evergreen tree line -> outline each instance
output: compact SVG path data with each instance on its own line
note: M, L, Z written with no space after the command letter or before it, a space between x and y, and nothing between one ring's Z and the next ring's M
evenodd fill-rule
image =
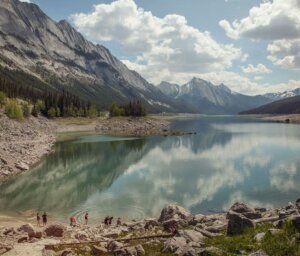
M36 116L40 113L50 118L59 117L94 117L98 115L98 111L96 107L92 104L81 101L78 97L72 94L65 90L61 92L53 91L47 91L43 92L29 87L24 87L20 85L8 80L3 77L0 77L0 91L4 92L9 98L18 98L23 99L31 103L33 106L31 111L34 116Z
M146 115L146 112L144 107L141 101L139 100L135 100L137 101L130 101L128 104L119 106L114 102L112 104L110 108L110 115L111 117L120 116L126 116L141 117Z

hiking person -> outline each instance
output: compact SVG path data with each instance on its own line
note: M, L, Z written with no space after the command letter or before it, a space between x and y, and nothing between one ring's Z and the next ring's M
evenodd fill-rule
M109 216L107 216L106 218L105 216L104 223L106 225L108 225L109 220Z
M110 217L109 220L108 224L111 225L112 223L113 217Z
M121 224L121 220L120 216L117 220L117 226L120 226Z
M76 225L76 221L74 216L72 215L70 218L70 226L75 226Z
M86 213L85 216L85 224L88 225L88 213Z
M46 212L44 212L44 214L42 216L43 222L43 226L46 226L47 224L47 217L48 217Z
M40 227L41 226L40 223L40 217L38 212L37 215L37 226Z

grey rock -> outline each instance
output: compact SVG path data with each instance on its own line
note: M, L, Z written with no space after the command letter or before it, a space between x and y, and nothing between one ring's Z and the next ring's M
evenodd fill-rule
M23 171L25 171L29 170L29 166L24 163L20 162L21 163L16 163L15 166L19 169Z
M258 219L262 217L261 212L256 212L256 211L245 204L244 203L236 202L230 207L229 211L231 211L242 214L243 215L247 218L252 219Z
M12 227L7 229L2 233L5 235L13 234L16 233L14 228Z
M192 241L190 242L203 242L204 238L205 238L200 232L193 230L180 230L178 233L179 236L185 238L186 241L188 242Z
M71 249L69 248L66 249L60 253L60 256L73 256L74 255Z
M291 217L291 220L293 224L299 232L300 230L300 215L295 216Z
M266 234L267 233L262 232L257 234L256 234L254 238L255 241L257 242L261 242L264 238Z
M122 243L115 241L111 241L109 242L107 247L108 251L113 252L118 249L120 249L124 247L123 243Z
M269 228L267 232L272 235L276 235L281 233L281 230L279 229L271 228L270 230Z
M260 250L258 251L250 254L247 256L268 256L264 251Z
M22 236L18 238L17 242L19 243L23 243L29 240L27 239L29 238L28 235L22 235Z
M255 223L251 220L247 218L241 214L229 211L227 215L228 219L229 219L227 229L227 234L230 235L237 235L243 233L244 229L247 228L251 227L255 227Z
M49 236L56 237L63 237L63 236L65 229L63 225L57 224L52 224L45 228L44 232L46 233L46 236L51 237Z
M192 216L187 210L180 206L171 204L163 208L163 209L158 220L159 222L163 222L167 221L171 219L176 219L188 221L189 220L193 217Z
M138 256L137 251L135 247L126 247L124 248L126 255L127 256L137 256L137 254Z
M22 225L22 226L18 228L18 231L23 232L30 234L35 233L34 227L30 224L26 224Z
M100 255L104 255L102 254L107 253L108 250L105 248L98 246L94 245L92 248L93 255L97 256Z
M140 245L135 246L136 252L137 252L137 256L145 255L145 251L142 245L138 244Z
M172 237L174 238L167 239L164 243L162 248L162 252L165 253L174 253L179 250L177 249L183 250L187 243L185 238L183 237Z

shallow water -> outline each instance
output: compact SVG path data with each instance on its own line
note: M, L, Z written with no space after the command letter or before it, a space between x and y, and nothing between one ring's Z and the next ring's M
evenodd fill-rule
M173 202L180 204L194 213L208 213L226 210L234 201L241 200L256 206L279 206L300 197L300 125L269 123L238 117L203 117L195 119L178 120L171 125L173 129L197 132L195 136L167 137L155 136L146 138L116 137L97 135L79 135L75 139L57 143L55 152L45 159L31 171L0 185L0 215L18 216L37 211L47 211L52 219L67 222L70 215L74 213L78 221L82 221L84 214L88 211L92 222L98 223L107 215L129 219L138 219L150 216L157 216L164 205Z

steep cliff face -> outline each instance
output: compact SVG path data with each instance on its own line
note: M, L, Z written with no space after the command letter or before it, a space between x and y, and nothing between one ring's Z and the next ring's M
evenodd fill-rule
M154 86L150 84L137 73L128 69L124 64L111 54L109 50L103 46L93 44L87 40L70 25L67 21L63 20L57 23L47 16L37 5L21 2L17 0L1 0L0 5L0 65L12 69L18 69L22 70L28 74L39 78L50 85L58 89L67 88L72 92L84 99L88 99L97 103L101 106L107 106L113 101L123 103L131 99L141 99L149 110L156 111L176 111L176 104L159 90Z

